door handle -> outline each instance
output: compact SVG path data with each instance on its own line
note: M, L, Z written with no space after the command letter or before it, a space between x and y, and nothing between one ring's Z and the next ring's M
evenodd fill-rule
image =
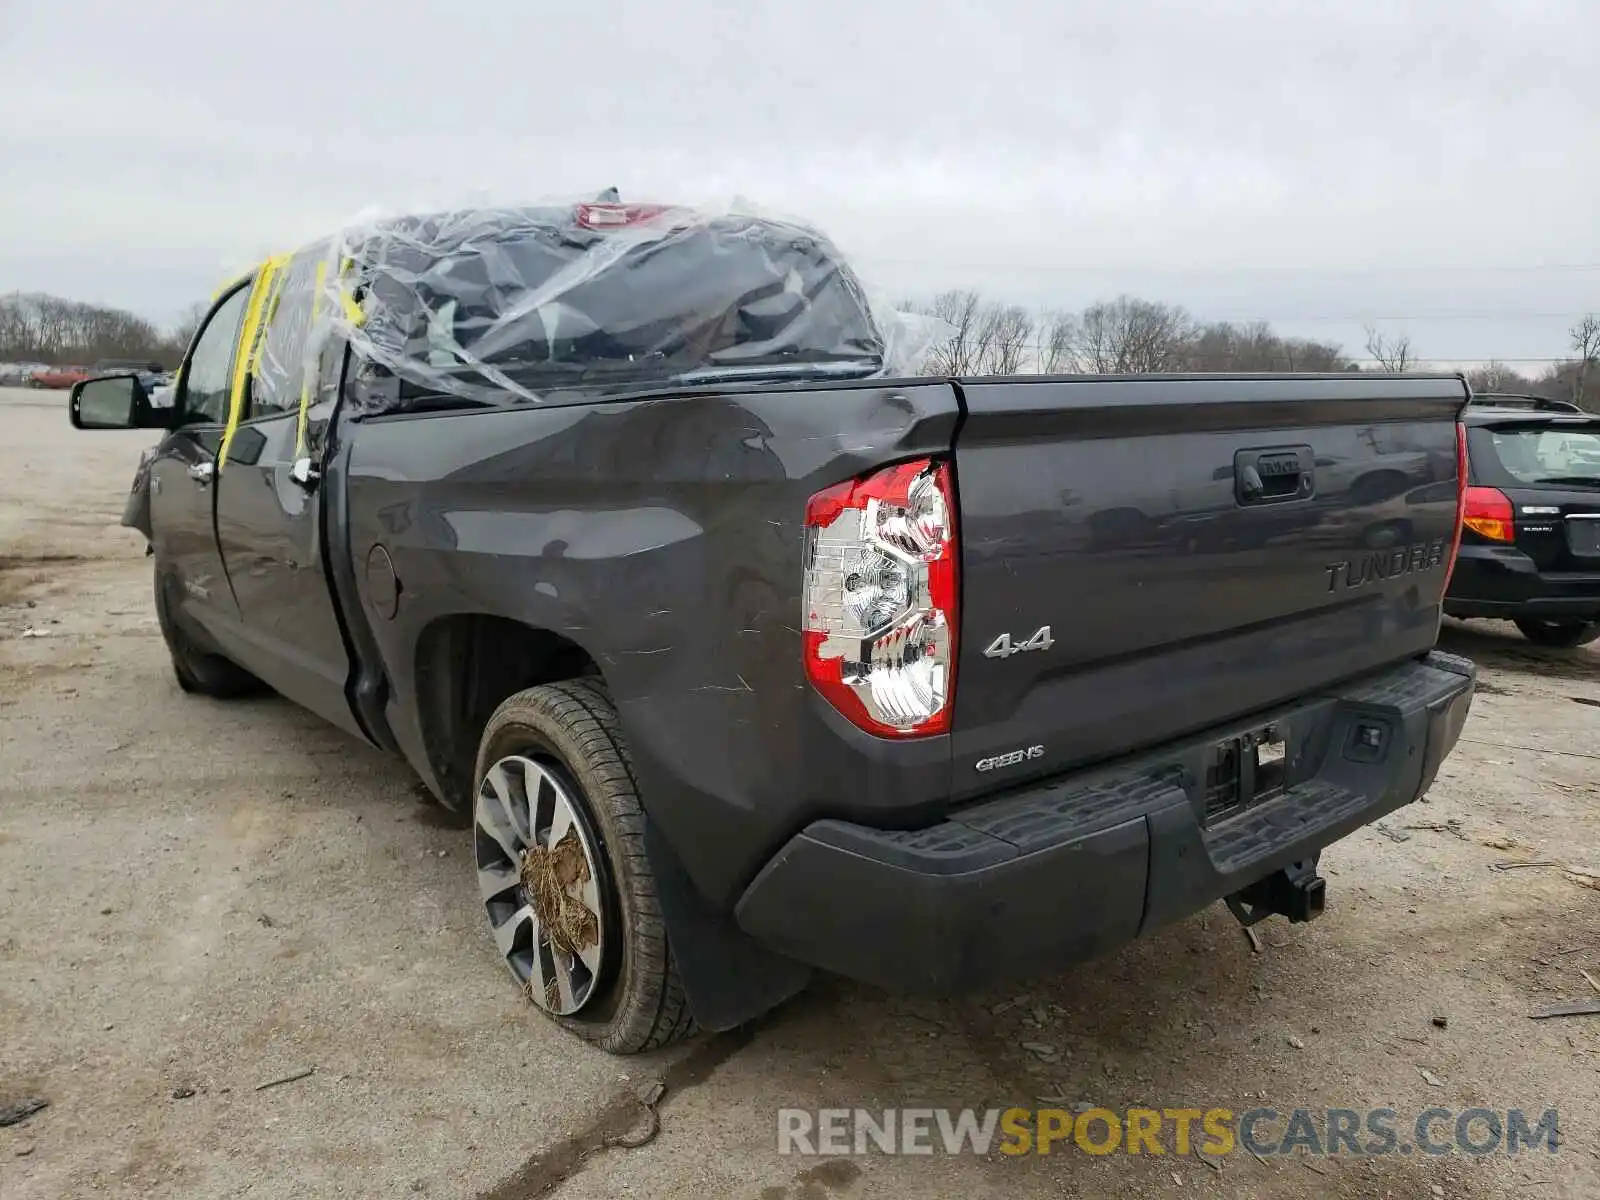
M208 484L213 480L215 473L215 464L212 460L193 464L186 468L190 477L203 486Z
M1314 456L1310 446L1300 446L1236 452L1234 470L1236 501L1245 506L1309 499L1315 492Z
M289 470L289 477L291 481L308 492L314 490L320 480L320 466L308 456L302 456L292 463Z

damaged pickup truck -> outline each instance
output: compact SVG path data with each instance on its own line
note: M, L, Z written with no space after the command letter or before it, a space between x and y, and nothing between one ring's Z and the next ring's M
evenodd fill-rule
M1461 529L1464 382L1458 377L1353 375L917 378L916 329L871 298L824 236L769 217L609 203L416 215L373 222L262 266L220 293L189 347L169 407L154 408L133 375L76 386L70 416L79 429L163 429L139 470L127 515L153 549L155 609L182 689L221 698L266 686L409 763L441 803L471 814L475 870L493 949L536 1006L580 1036L621 1054L744 1021L792 996L817 968L896 988L939 993L1063 969L1224 899L1242 920L1314 918L1324 907L1319 851L1425 792L1458 737L1474 691L1471 665L1433 650Z

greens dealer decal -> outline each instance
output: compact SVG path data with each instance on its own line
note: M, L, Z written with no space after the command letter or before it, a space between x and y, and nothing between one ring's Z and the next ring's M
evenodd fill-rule
M1043 757L1046 749L1041 745L1035 745L980 760L974 764L977 772L986 772L1011 766Z

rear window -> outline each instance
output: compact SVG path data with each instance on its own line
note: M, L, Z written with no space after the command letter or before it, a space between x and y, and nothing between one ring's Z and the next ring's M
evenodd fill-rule
M1600 422L1580 426L1550 425L1535 427L1489 428L1487 440L1498 466L1515 482L1529 485L1556 484L1600 485Z
M409 229L368 246L370 356L403 381L401 398L444 392L471 396L509 389L523 394L632 381L688 382L740 377L857 376L875 373L884 366L885 346L859 284L823 237L797 226L746 217L718 217L665 232L587 230L551 220L502 220L487 227Z

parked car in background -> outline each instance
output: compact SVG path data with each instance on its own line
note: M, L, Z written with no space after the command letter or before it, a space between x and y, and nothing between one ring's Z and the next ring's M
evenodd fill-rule
M96 374L106 374L130 371L158 371L162 369L159 363L149 359L107 359L98 361L94 367Z
M121 374L136 374L147 396L154 396L158 389L168 386L172 380L172 374L165 370L159 362L148 360L121 360L114 359L100 361L92 369L92 378Z
M1462 618L1511 619L1528 639L1545 646L1574 647L1600 639L1600 418L1569 403L1528 396L1476 395L1466 411L1469 476L1461 551L1445 602L1446 615Z
M0 364L0 387L15 387L26 386L35 371L44 369L44 364L30 363L5 362Z
M93 377L93 372L89 368L79 367L56 366L43 368L34 372L29 378L27 386L34 388L55 389L65 389Z

